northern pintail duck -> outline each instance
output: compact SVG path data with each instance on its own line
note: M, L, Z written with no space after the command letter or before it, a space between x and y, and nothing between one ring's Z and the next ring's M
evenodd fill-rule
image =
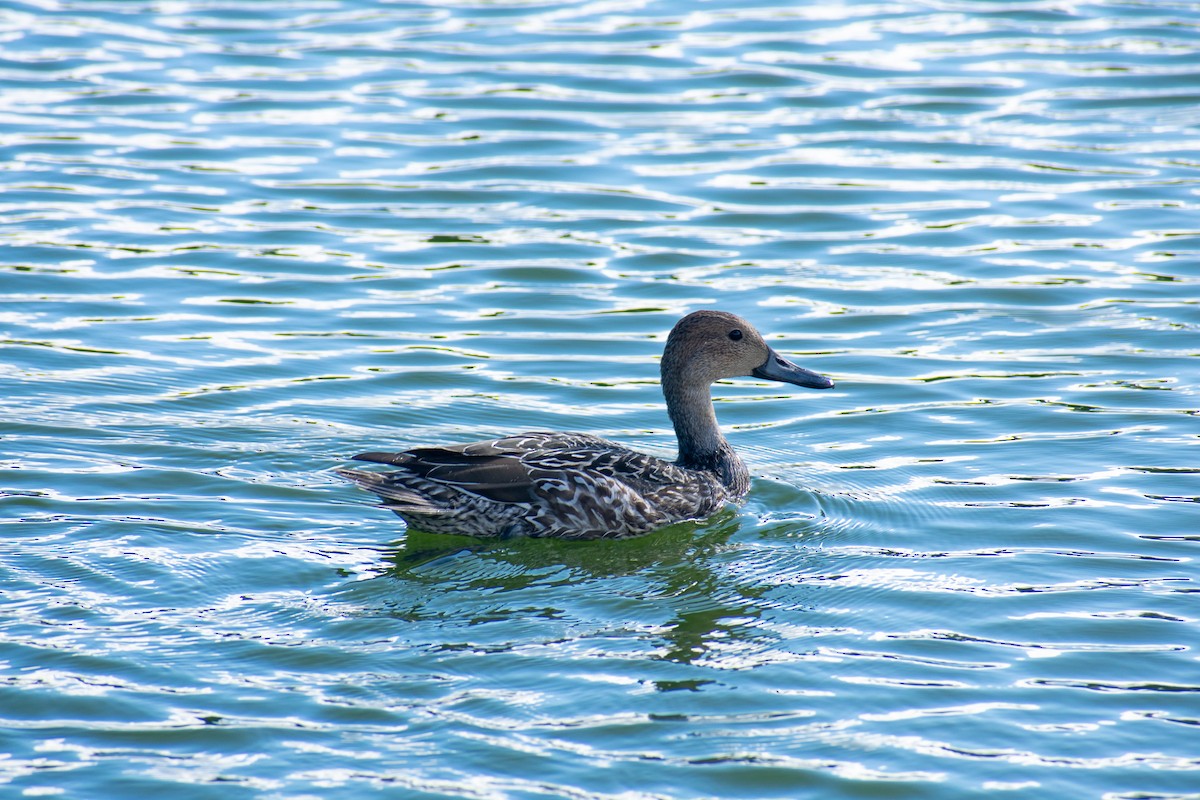
M750 487L747 469L718 428L709 386L719 379L749 376L818 389L833 388L833 380L798 366L778 355L748 322L727 312L702 310L684 316L670 332L661 361L662 389L678 441L679 456L673 463L585 433L535 432L468 444L418 448L400 453L366 452L353 458L398 467L385 473L341 468L338 473L381 498L383 505L418 530L482 537L551 537L567 539L622 538L644 534L675 522L706 519L729 503L741 499Z

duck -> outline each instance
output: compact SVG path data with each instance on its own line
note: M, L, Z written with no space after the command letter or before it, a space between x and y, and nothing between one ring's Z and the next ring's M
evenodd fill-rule
M678 457L672 462L587 433L536 431L466 444L419 447L401 452L363 452L352 459L391 466L390 472L341 468L335 472L381 499L381 506L402 518L410 530L484 538L546 537L571 540L618 539L639 536L683 521L703 521L746 495L751 484L748 470L720 430L709 389L715 381L744 376L815 389L834 388L832 379L799 366L778 354L749 322L729 312L699 309L680 318L668 335L660 363L661 387L678 442Z

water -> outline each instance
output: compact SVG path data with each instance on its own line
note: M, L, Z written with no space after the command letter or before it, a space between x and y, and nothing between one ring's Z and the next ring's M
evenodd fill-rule
M1200 314L1200 3L918 0L881 3L648 2L38 1L7 3L0 15L0 362L3 477L0 550L0 775L6 796L228 798L687 798L1014 797L1195 798L1200 781L1200 637L1196 609L1200 450L1196 381ZM657 389L657 355L675 318L707 306L748 316L782 353L839 381L832 393L740 380L717 387L719 417L756 477L748 502L711 520L620 543L479 542L414 533L330 473L352 453L547 428L588 430L666 455L674 445Z

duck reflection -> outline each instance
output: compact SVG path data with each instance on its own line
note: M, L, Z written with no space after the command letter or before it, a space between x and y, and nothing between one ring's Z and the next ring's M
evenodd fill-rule
M567 542L547 538L495 542L411 531L386 554L386 567L378 577L420 590L422 599L413 598L432 615L443 616L433 608L453 603L458 621L480 622L527 621L536 618L566 620L591 614L576 607L594 602L629 604L625 614L630 626L613 631L650 628L662 646L653 658L689 665L710 658L714 648L727 649L754 643L738 639L761 636L761 630L746 622L760 617L765 586L737 580L718 567L740 525L739 514L730 508L703 524L681 523L644 538L617 541ZM693 680L663 682L659 690L695 689L699 684ZM671 609L664 621L662 610Z

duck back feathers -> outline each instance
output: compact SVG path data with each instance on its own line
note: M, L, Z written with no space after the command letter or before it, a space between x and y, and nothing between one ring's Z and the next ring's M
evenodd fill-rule
M338 472L381 498L384 505L416 528L435 533L453 533L487 538L525 536L577 539L622 538L645 533L676 521L706 518L735 497L711 472L691 470L597 437L579 433L531 432L509 437L457 446L420 448L400 453L363 453L354 458L398 467L387 473L345 469Z

